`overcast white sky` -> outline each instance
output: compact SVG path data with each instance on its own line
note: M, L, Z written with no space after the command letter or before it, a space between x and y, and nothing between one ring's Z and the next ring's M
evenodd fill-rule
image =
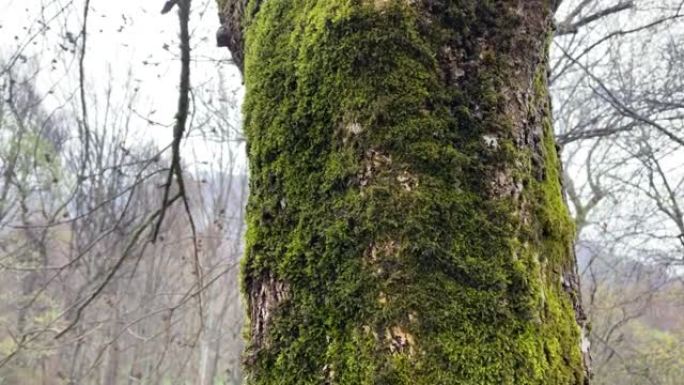
M148 124L144 117L168 125L172 124L176 108L178 75L179 69L177 42L178 21L175 11L165 15L159 14L165 0L91 0L85 68L89 92L98 94L101 99L109 83L116 85L114 95L124 107L130 97L125 88L130 78L133 88L139 89L135 109L141 116L132 122L143 138L151 138L163 146L171 140L172 131L170 127ZM27 57L37 57L40 61L38 79L40 90L47 93L54 83L55 89L47 98L48 104L56 107L69 100L77 83L78 65L74 54L68 51L74 48L67 35L78 37L82 24L83 0L0 0L0 62L9 60L19 49ZM192 69L192 85L212 84L214 88L219 84L219 70L224 80L224 87L229 90L239 89L241 85L240 75L230 63L228 50L215 47L215 32L219 24L214 0L194 0L191 24L194 65ZM194 153L209 160L211 156L199 140L185 147L187 154ZM50 26L43 34L44 25Z

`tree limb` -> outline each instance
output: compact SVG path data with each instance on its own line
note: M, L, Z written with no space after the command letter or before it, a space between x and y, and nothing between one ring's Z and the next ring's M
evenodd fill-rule
M628 0L589 15L573 22L573 19L580 13L583 8L591 2L591 0L585 0L569 14L565 21L558 24L556 34L558 36L577 33L580 28L602 18L625 10L634 8L635 5L633 0Z

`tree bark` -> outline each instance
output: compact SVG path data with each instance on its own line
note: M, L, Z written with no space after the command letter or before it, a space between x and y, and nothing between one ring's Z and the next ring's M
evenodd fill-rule
M573 246L574 228L563 200L560 163L553 138L547 80L548 47L552 36L552 12L557 0L271 0L265 1L219 0L223 32L232 31L230 47L239 66L243 63L246 92L244 115L251 174L246 255L242 272L250 322L248 347L245 357L247 384L588 384L588 357Z

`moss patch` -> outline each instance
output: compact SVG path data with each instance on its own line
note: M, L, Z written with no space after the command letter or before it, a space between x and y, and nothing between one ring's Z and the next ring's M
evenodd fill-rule
M333 0L265 1L247 22L245 123L251 172L251 193L248 210L247 255L243 262L243 284L248 294L267 276L288 284L288 295L270 313L263 333L248 349L247 384L582 384L583 378L578 329L570 296L561 285L562 272L573 266L571 248L573 233L559 187L559 165L551 134L543 49L529 59L537 86L531 88L526 109L512 109L504 90L524 87L511 80L517 67L511 35L524 20L501 2L463 0L431 3L429 8L396 1ZM541 134L537 147L520 143L515 129L521 118L510 111L521 111L537 119ZM518 194L504 195L491 184L499 178L502 186L523 185Z

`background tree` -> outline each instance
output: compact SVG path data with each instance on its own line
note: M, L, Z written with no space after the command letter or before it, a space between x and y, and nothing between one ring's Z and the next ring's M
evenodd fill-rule
M89 44L95 44L103 24L91 23L91 30L72 22L75 14L82 15L88 4L46 2L34 24L52 23L29 34L2 65L0 116L1 149L0 218L0 384L166 384L171 381L197 384L240 383L240 364L242 312L237 290L236 265L241 251L246 180L239 156L240 138L235 109L238 98L219 72L213 68L217 81L196 90L187 139L207 143L202 154L187 153L183 170L193 170L186 178L197 228L198 252L186 230L186 215L177 207L170 208L156 244L148 242L158 213L169 160L166 143L155 144L141 131L163 126L147 108L138 75L130 71L121 83L110 68L109 77L89 77L92 50L80 50L86 39L74 31L89 30ZM59 38L54 58L33 53L34 42L53 39L53 34ZM193 271L196 256L202 264L203 286L199 287ZM56 82L47 88L45 78L63 70ZM90 19L107 17L90 4ZM132 23L123 15L122 30ZM61 24L47 16L54 10ZM198 297L203 299L202 313L198 312ZM80 61L85 70L81 76L78 71ZM227 148L211 143L231 143ZM210 152L213 163L205 162Z
M560 25L582 24L580 20L594 20L569 34L561 25L554 43L555 58L551 76L558 140L563 146L568 197L578 228L578 250L587 310L592 324L591 339L595 384L635 383L676 383L679 353L674 349L657 349L652 341L682 341L681 324L673 318L681 318L683 308L673 293L682 291L681 266L684 249L681 240L682 160L683 116L681 66L682 1L641 1L565 1L557 16ZM592 16L620 9L597 22ZM655 361L672 363L659 367Z

